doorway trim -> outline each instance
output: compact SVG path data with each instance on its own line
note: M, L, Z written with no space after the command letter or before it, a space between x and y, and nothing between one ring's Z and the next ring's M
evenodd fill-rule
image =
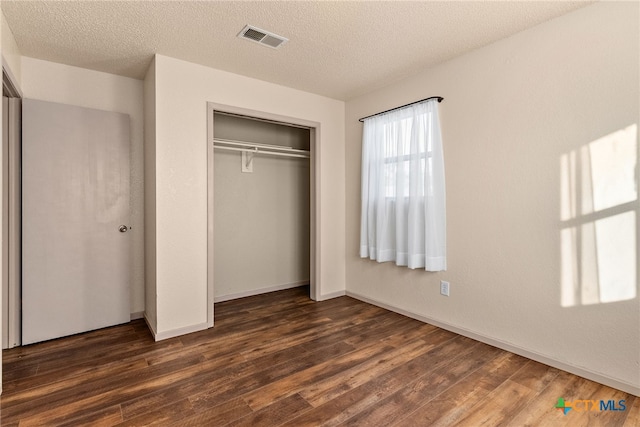
M212 102L207 102L207 109L207 325L211 328L214 324L214 231L214 150L213 146L214 132L214 112L220 112L243 116L250 118L310 129L310 298L318 302L322 294L320 274L321 270L320 231L321 227L320 194L320 157L320 123L303 119Z
M3 125L3 160L0 168L3 178L3 196L3 222L2 241L7 245L2 257L2 320L0 330L3 336L3 348L11 348L21 345L21 201L21 107L22 93L16 79L3 55L2 57L3 98L8 98L3 104L3 114L7 120Z

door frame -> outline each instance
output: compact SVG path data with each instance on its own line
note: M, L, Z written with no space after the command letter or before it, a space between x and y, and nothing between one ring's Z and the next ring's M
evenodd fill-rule
M209 328L214 325L214 232L214 149L213 145L214 135L214 112L220 112L243 116L250 118L310 129L310 269L310 296L312 300L318 301L322 295L321 286L320 229L321 225L320 196L320 152L321 146L318 142L320 138L320 123L303 119L212 102L207 102L207 109L207 323Z
M6 198L6 204L3 202L2 222L7 222L7 228L2 231L1 241L7 244L6 250L2 256L2 316L1 331L3 339L3 348L11 348L21 345L21 202L21 105L22 93L4 58L2 58L3 96L8 98L8 102L3 105L3 114L8 116L8 127L3 129L3 158L6 153L8 158L2 160L2 180L7 179L7 183L2 184L3 199ZM4 139L5 133L7 137L8 147L4 147Z

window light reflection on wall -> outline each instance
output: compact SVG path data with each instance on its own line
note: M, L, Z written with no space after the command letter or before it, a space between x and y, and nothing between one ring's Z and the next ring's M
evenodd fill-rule
M633 124L561 156L561 217L562 225L561 236L561 305L565 307L615 302L633 299L637 296L637 243L638 200L637 177L638 149L637 124Z

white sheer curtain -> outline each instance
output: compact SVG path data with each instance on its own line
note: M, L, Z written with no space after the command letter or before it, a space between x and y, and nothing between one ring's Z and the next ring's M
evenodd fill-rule
M433 99L365 119L363 133L362 160L361 241L360 256L381 262L394 261L398 265L434 271L446 270L446 235L444 163L437 100Z

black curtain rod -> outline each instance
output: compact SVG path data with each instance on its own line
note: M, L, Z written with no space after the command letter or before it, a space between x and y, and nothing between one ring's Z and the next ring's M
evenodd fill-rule
M382 114L396 110L402 108L419 103L429 100L433 99L437 99L438 103L442 102L444 98L439 96L435 96L427 98L417 101L387 110L361 118L359 121L362 122L366 119Z

